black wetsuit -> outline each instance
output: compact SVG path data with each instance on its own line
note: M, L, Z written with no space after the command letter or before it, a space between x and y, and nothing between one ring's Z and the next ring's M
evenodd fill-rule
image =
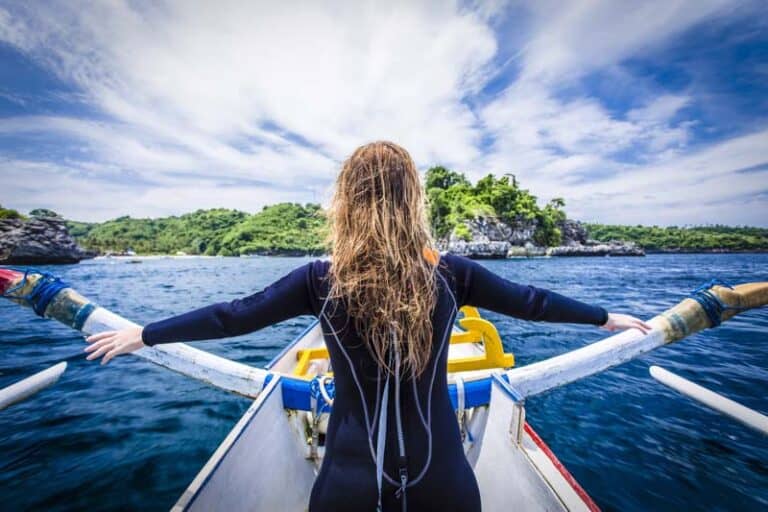
M458 424L449 396L446 376L449 335L459 307L470 305L528 320L603 325L608 317L604 308L584 303L542 288L517 284L502 278L469 259L453 255L440 257L438 276L438 301L432 318L434 335L432 354L427 368L418 379L402 379L400 391L403 439L407 457L404 461L399 457L395 407L395 387L390 383L381 501L384 511L402 511L402 495L398 496L401 468L406 468L407 485L404 495L409 511L480 511L480 495L474 474L464 454ZM334 372L335 399L327 430L324 459L312 491L309 507L310 512L374 511L377 505L378 493L374 452L377 444L378 420L386 380L341 305L324 299L328 293L327 273L330 262L318 260L299 267L261 291L245 298L219 303L147 325L143 332L144 343L148 344L218 338L244 334L299 315L314 315L320 319Z

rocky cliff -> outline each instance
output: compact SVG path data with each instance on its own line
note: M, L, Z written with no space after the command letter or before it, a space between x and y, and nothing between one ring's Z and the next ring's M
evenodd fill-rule
M76 263L83 259L94 257L96 254L82 249L69 234L64 220L57 217L32 217L28 219L11 218L7 219L0 219L0 264L45 264Z
M534 235L537 226L535 220L519 220L511 225L492 218L477 218L465 223L464 237L453 233L448 238L438 241L438 248L457 254L473 258L493 258L551 256L644 256L644 250L632 242L617 241L601 242L589 239L585 227L578 221L567 219L558 225L562 235L562 245L553 247L542 247L535 244Z

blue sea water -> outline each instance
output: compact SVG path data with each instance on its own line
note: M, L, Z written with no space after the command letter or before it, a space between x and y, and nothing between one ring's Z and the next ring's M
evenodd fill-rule
M0 305L0 388L64 359L70 367L58 383L27 401L0 412L0 510L168 510L248 406L249 400L225 393L130 356L120 357L105 367L84 360L82 335L4 300ZM527 419L602 509L623 511L768 510L768 443L765 438L661 386L648 375L648 365L657 364L763 412L768 412L768 310L752 310L728 322L605 373L528 400ZM715 277L731 282L768 281L768 254L734 254L730 255L650 255L644 258L568 258L491 261L482 263L510 280L546 287L611 310L649 318L675 304L695 287ZM191 259L151 259L135 265L122 260L94 260L66 266L40 267L58 274L92 300L128 318L144 323L211 303L251 294L307 260L300 258L195 258ZM521 366L607 337L607 332L592 326L527 322L486 312ZM202 348L247 364L263 366L313 320L303 316L239 338L195 343Z

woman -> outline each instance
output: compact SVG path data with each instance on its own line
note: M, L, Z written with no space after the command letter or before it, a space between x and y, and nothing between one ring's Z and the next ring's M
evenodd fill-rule
M480 511L480 497L476 480L463 452L460 432L449 397L446 375L449 334L460 306L471 305L528 320L593 324L609 330L637 328L645 332L651 328L639 319L574 300L545 289L517 284L499 277L473 261L453 255L436 256L426 218L424 190L412 159L404 149L387 141L360 146L342 166L329 214L332 262L316 260L298 268L256 294L232 301L215 304L138 328L101 333L88 337L88 360L103 357L102 363L147 345L242 335L298 315L312 314L320 320L334 372L336 395L327 430L325 457L311 493L309 508L312 512L337 511L403 510Z

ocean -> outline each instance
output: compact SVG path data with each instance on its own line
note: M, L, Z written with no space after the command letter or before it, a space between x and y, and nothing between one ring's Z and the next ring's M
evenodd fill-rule
M82 335L7 301L0 301L0 388L64 359L70 364L58 384L25 401L0 412L0 510L168 510L250 404L247 399L220 391L131 356L122 356L106 366L84 360ZM733 510L768 510L768 444L766 438L689 400L651 379L647 367L657 364L762 412L768 412L768 308L744 313L730 321L617 368L527 400L527 420L602 509L626 511ZM715 277L731 283L768 281L768 254L655 254L644 257L562 258L485 261L481 263L510 280L551 289L574 298L647 319L677 303L696 287ZM155 258L134 265L123 259L97 259L74 265L38 267L58 275L95 302L137 322L145 323L212 303L252 294L309 259L301 258L256 257L252 258ZM541 360L604 338L610 334L594 326L528 322L483 311L496 325L508 351L514 352L518 366ZM194 343L200 348L254 366L264 365L314 320L302 316L242 337Z

